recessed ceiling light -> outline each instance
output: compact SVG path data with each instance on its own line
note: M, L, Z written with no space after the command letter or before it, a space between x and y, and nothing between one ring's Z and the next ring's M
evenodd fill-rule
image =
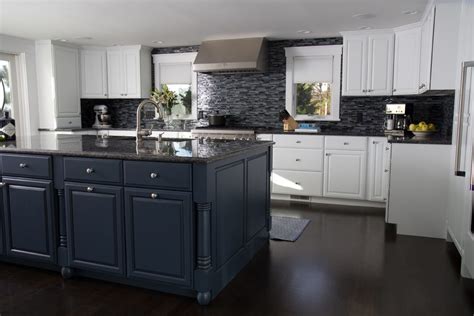
M360 19L371 19L376 17L376 15L372 13L359 13L361 14L356 14L352 15L353 18Z
M405 15L414 15L418 14L418 11L416 10L406 10L401 12Z
M155 40L153 41L152 42L152 43L159 44L163 44L164 42L160 40Z
M368 30L373 28L369 26L368 26L362 26L358 28L361 30Z
M312 32L308 30L298 30L297 33L304 34L309 34Z
M63 42L67 42L69 40L65 39L59 39L59 41Z

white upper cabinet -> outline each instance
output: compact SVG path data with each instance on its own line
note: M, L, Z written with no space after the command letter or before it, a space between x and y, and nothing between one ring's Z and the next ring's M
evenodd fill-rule
M367 91L368 95L390 95L392 92L393 82L393 64L394 42L394 36L391 32L390 34L376 34L368 36L368 65L367 80Z
M343 88L342 95L366 95L367 75L367 40L366 36L351 36L349 37L344 37L343 52Z
M414 24L409 26L395 30L395 41L394 70L393 93L395 95L401 95L418 94L419 86L419 80L420 66L421 28L419 24Z
M431 74L433 43L434 18L435 12L435 7L433 7L422 23L421 30L421 52L420 56L419 79L419 93L422 93L430 89Z
M342 33L344 37L343 62L343 95L359 96L364 95L391 95L393 84L393 56L394 38L393 31L389 30L381 30L372 32L346 32Z
M107 48L107 66L109 98L145 98L149 97L151 90L151 55L149 49L141 46L119 46L115 47Z
M40 128L54 129L59 128L74 128L81 127L80 106L80 82L79 59L79 50L75 46L69 45L62 45L49 40L36 41L36 65L38 88L38 99Z
M90 48L90 49L81 49L81 72L82 94L82 98L108 98L107 89L107 67L106 60L107 62L106 50L101 48L96 49Z
M388 196L388 192L390 164L390 146L386 137L377 137L375 138L369 138L368 151L367 188L367 199L371 201L385 202Z
M148 98L151 91L151 49L141 46L116 46L106 48L86 47L81 50L81 67L82 89L82 98Z

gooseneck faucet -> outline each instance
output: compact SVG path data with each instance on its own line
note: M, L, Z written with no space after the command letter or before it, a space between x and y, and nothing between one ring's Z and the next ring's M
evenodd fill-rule
M142 141L144 136L150 136L152 133L153 126L149 129L142 129L141 125L142 115L142 110L145 105L150 104L154 106L157 110L160 118L164 118L163 117L164 110L162 104L149 99L146 99L139 104L137 108L136 121L136 141L138 142Z

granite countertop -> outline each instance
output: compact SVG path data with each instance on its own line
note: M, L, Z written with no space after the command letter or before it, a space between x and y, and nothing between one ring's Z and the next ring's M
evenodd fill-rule
M450 145L452 144L452 140L451 136L439 135L434 134L436 135L424 137L418 137L414 136L408 137L388 137L388 141L391 143L418 144L422 144L445 145Z
M87 127L85 128L61 128L51 129L43 128L39 128L38 131L43 132L41 131L50 132L75 132L94 131L105 131L109 130L124 131L134 131L137 129L135 128L127 128L113 127L100 129L98 128ZM190 129L180 129L164 128L166 129L161 128L152 129L155 131L179 132L189 132L192 130Z
M344 136L377 137L385 137L383 131L372 131L350 130L323 130L319 132L304 132L288 131L284 131L281 129L258 129L254 131L258 134L277 134L300 135L310 135L333 136Z
M271 146L273 142L265 141L213 140L181 139L164 139L160 142L152 138L146 139L138 147L134 137L115 136L104 138L88 135L36 135L19 138L15 141L0 142L0 152L39 154L45 154L86 157L120 159L174 162L209 163L252 150L260 147Z

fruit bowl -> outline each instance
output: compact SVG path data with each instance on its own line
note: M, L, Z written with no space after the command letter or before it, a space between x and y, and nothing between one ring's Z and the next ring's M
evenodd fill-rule
M417 137L427 137L437 132L436 130L432 131L412 131L413 134Z

